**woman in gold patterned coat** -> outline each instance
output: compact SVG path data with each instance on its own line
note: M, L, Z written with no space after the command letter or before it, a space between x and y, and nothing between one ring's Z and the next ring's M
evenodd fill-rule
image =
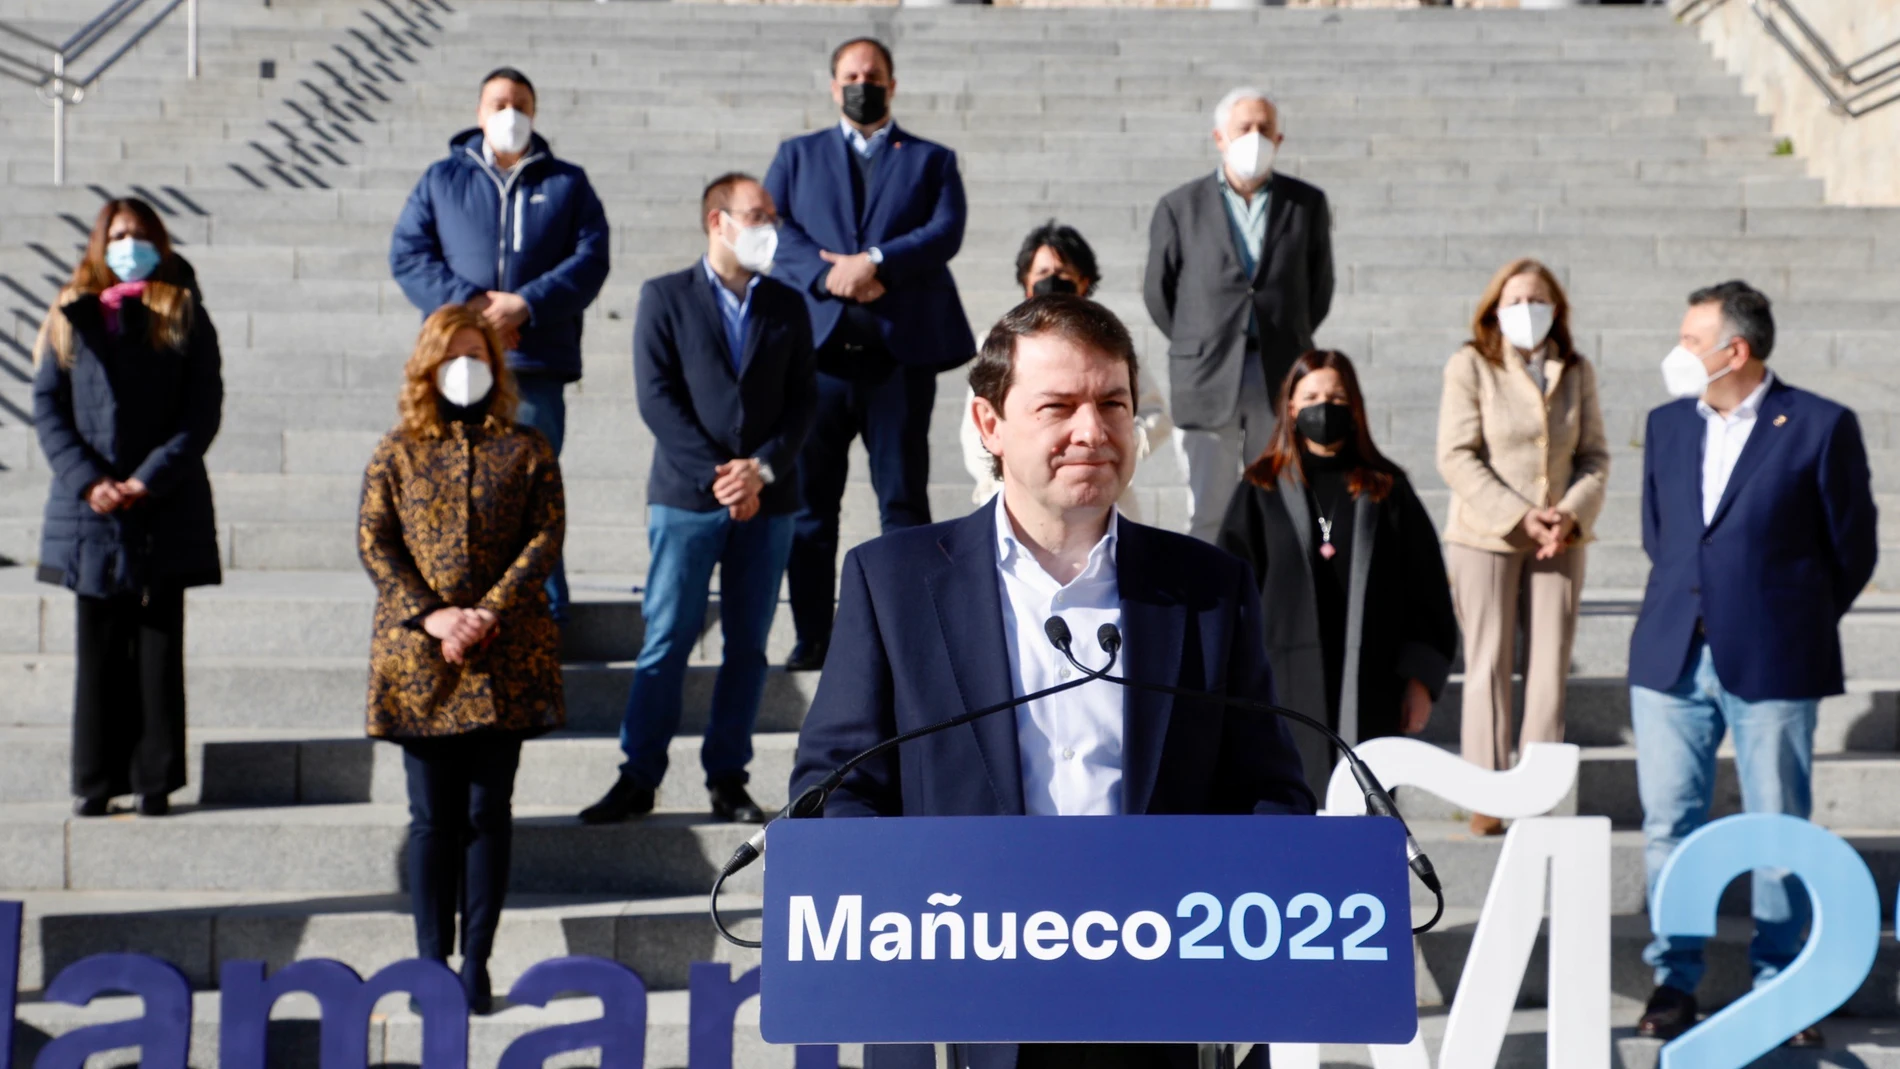
M359 522L359 553L377 589L366 731L403 746L411 816L407 865L420 956L445 962L456 943L456 906L461 900L461 979L472 1009L485 1014L492 1006L487 964L508 885L512 828L511 798L522 742L565 723L558 633L543 584L561 553L565 521L562 483L555 452L539 432L513 421L518 400L499 340L476 312L449 305L428 317L407 366L397 425L378 445L366 473Z

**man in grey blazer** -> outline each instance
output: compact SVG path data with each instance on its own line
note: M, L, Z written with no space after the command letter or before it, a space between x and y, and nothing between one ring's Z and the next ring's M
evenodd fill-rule
M1330 215L1325 195L1312 185L1273 171L1273 157L1282 139L1277 110L1260 89L1236 88L1215 106L1213 138L1223 157L1214 174L1193 180L1161 197L1153 216L1143 296L1152 319L1167 338L1171 413L1179 432L1175 438L1190 489L1190 533L1212 542L1244 465L1266 448L1274 425L1276 400L1286 370L1298 356L1314 347L1313 334L1329 310L1334 286Z

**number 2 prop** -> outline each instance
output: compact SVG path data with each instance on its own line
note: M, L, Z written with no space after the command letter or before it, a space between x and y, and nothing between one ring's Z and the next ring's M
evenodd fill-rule
M1800 876L1812 906L1811 932L1803 949L1787 969L1662 1048L1660 1069L1736 1069L1751 1063L1790 1036L1838 1008L1859 989L1875 960L1879 939L1879 895L1867 865L1847 842L1826 829L1794 817L1768 813L1730 816L1701 827L1682 842L1662 868L1651 907L1653 928L1668 935L1713 936L1719 899L1730 880L1758 868L1785 868Z

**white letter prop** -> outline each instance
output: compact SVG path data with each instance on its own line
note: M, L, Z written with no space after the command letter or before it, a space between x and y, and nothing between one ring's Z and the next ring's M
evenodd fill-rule
M1547 1065L1554 1069L1609 1069L1609 820L1602 818L1541 818L1571 793L1582 755L1575 744L1527 744L1516 768L1502 773L1482 769L1437 746L1410 738L1387 737L1367 741L1354 749L1388 788L1405 786L1428 791L1462 808L1517 820L1508 832L1452 1005L1437 1064L1462 1068L1495 1065L1542 920L1547 871L1551 893L1550 961ZM1364 796L1343 759L1329 782L1325 815L1365 815ZM1376 1069L1426 1069L1431 1064L1420 1036L1406 1045L1368 1047ZM1314 1044L1276 1044L1271 1048L1276 1069L1318 1069L1320 1052Z
M1406 786L1422 789L1465 809L1511 820L1545 815L1561 803L1575 784L1582 751L1575 744L1535 743L1526 745L1515 769L1498 773L1482 769L1435 745L1406 737L1381 737L1361 744L1354 749L1387 788ZM1363 795L1346 762L1341 759L1328 784L1325 815L1364 815L1367 811Z

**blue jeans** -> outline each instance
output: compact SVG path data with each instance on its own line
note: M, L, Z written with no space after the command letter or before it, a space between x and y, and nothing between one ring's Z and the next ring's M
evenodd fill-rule
M517 422L535 429L547 437L558 457L564 445L565 419L564 382L556 376L530 372L516 373L519 398ZM569 588L563 560L558 559L546 583L551 613L557 624L565 624L568 618Z
M1717 750L1726 730L1734 733L1736 767L1746 812L1785 814L1807 819L1811 810L1812 746L1819 700L1742 700L1722 688L1707 644L1699 643L1692 651L1690 669L1666 692L1631 686L1631 710L1638 755L1638 786L1644 813L1645 859L1650 900L1665 862L1680 841L1708 821L1715 783ZM1781 973L1797 954L1810 919L1809 901L1797 878L1784 869L1758 869L1752 876L1752 892L1755 933L1748 952L1757 986ZM1644 954L1658 985L1693 993L1704 973L1703 937L1656 935Z
M657 790L667 770L669 746L681 719L687 661L702 632L714 565L720 570L720 618L725 653L715 683L701 757L707 783L746 783L746 767L752 756L752 733L767 673L766 646L792 541L793 517L759 515L746 522L734 522L725 509L701 512L650 504L647 524L651 555L643 603L645 632L621 726L622 773L644 787Z

